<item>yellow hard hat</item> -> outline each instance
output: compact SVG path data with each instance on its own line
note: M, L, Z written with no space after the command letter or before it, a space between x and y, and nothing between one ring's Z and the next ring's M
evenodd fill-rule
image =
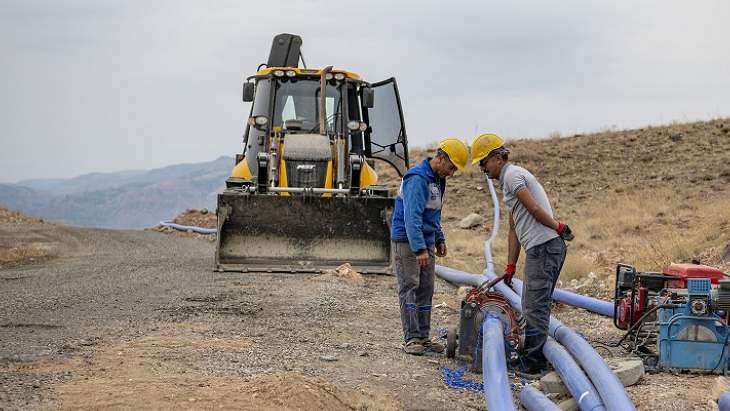
M468 162L468 147L464 142L456 138L447 138L439 142L438 148L444 151L448 156L452 163L456 166L459 171L462 171L466 166Z
M504 140L495 134L488 133L479 135L474 141L471 148L472 154L472 163L473 165L477 164L494 150L503 146L504 146Z

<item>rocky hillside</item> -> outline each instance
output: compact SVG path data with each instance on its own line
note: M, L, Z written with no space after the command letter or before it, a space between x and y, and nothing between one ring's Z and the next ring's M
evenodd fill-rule
M0 205L35 216L85 227L126 228L144 228L170 218L188 208L215 208L216 194L221 190L233 164L233 158L222 157L214 161L203 163L177 165L146 171L133 171L114 173L94 173L70 179L29 180L14 184L0 184Z

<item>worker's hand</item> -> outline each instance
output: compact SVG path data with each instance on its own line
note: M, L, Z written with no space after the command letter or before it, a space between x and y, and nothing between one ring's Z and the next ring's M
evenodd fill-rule
M572 231L568 225L563 223L558 223L558 227L556 231L563 240L568 241L572 241L574 238Z
M516 271L516 265L514 264L507 264L505 268L503 276L503 280L505 284L511 287L512 283L512 279Z
M441 257L445 257L447 254L447 247L445 242L443 241L442 241L436 244L436 250L435 252L436 256Z
M420 267L424 267L428 265L429 255L428 256L428 251L424 249L416 253L416 261L419 266Z

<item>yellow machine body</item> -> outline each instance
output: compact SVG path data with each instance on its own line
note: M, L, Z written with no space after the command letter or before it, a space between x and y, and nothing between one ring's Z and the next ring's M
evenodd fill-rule
M245 124L244 151L238 155L224 192L218 195L218 235L216 251L216 271L251 271L317 272L349 262L359 272L392 273L389 224L394 203L393 193L378 184L380 178L370 162L381 160L401 174L408 168L407 142L398 92L394 79L372 84L366 82L356 73L331 67L316 69L294 67L298 54L297 36L280 35L275 38L268 65L249 78L243 88L244 100L252 102L251 113ZM373 100L379 102L378 110L373 110Z

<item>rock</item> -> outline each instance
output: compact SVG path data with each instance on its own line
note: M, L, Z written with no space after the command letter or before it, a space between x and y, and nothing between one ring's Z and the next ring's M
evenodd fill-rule
M480 215L475 213L471 213L460 221L459 227L463 229L469 229L480 225L484 223L484 218Z
M577 400L573 398L569 398L569 399L562 401L556 405L563 411L578 411L579 409Z
M670 134L669 138L674 142L678 142L682 140L683 136L681 133L672 133L674 134Z
M607 363L617 376L624 386L630 386L636 384L644 374L644 369L643 362L639 359L632 359L628 360L610 361ZM554 371L549 373L540 379L540 385L542 390L546 393L551 393L561 395L570 395L557 372Z
M313 277L313 279L323 280L340 279L353 283L358 284L363 284L364 280L361 274L353 269L350 263L345 263L334 269L329 269L323 270L323 274Z
M728 243L722 252L721 257L724 261L730 261L730 243Z
M613 371L618 377L624 386L632 386L638 382L644 374L644 367L643 362L639 359L629 359L631 360L609 361L609 365Z
M201 211L201 214L205 215L208 214L209 210L207 208L203 208Z
M328 362L334 362L339 360L334 356L326 355L324 355L319 357L321 361Z
M560 395L570 395L566 387L562 381L558 373L554 371L547 374L540 379L540 387L542 391L546 393L550 393Z

